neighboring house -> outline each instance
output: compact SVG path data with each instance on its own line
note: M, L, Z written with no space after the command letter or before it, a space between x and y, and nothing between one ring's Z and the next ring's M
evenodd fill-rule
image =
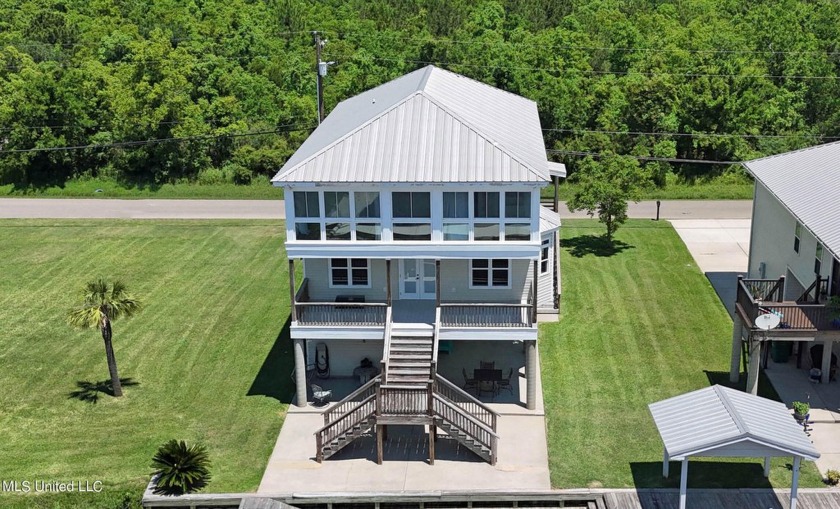
M469 402L460 387L478 366L456 364L459 353L480 349L505 371L516 368L514 383L519 384L517 357L524 358L527 409L535 406L537 315L544 312L556 319L560 288L558 253L559 215L540 205L540 189L566 175L564 166L547 160L535 102L430 65L340 103L274 177L273 182L286 191L287 240L292 303L290 332L294 342L298 406L306 405L308 377L314 371L331 379L360 375L362 381L381 369L382 373L324 415L329 429L319 436L318 458L327 457L365 428L376 426L378 437L385 423L438 425L456 437L455 421L483 422L470 432L477 452L491 462L496 460L485 427L495 431L495 417ZM303 259L303 281L296 287L294 260ZM340 415L354 409L354 418L338 423ZM359 364L364 358L374 361L373 370ZM441 376L445 371L455 388Z
M833 342L840 339L835 312L828 304L830 296L840 296L840 175L840 141L743 163L755 180L748 276L738 281L731 370L731 378L735 381L738 377L741 349L749 350L748 390L755 391L761 347L759 340L764 334L755 332L755 319L760 315L769 313L778 317L778 326L766 334L769 340L799 342L798 365L810 353L813 345L822 345L822 358L811 359L821 371L822 383L829 382ZM809 361L803 367L809 370L812 366ZM753 347L747 349L752 337Z

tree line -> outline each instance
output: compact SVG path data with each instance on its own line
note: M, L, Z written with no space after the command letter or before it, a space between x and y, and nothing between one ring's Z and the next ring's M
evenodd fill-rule
M342 99L431 63L532 99L538 102L546 146L554 160L565 162L571 173L622 157L621 166L646 185L664 185L670 179L740 178L737 165L727 164L840 138L840 4L832 0L487 0L475 2L466 0L188 0L0 0L0 183L25 187L60 184L68 179L88 176L151 184L186 181L247 183L273 174L309 134L316 123L313 29L327 39L322 58L333 62L324 89L327 113Z

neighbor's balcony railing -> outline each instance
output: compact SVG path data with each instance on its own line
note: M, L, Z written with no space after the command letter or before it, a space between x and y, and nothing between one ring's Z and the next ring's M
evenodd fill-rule
M305 277L295 297L295 307L298 325L313 326L385 326L388 305L384 302L366 302L354 299L350 296L337 296L335 302L325 302L311 301L308 288L309 280Z
M836 329L832 317L833 311L822 304L803 304L792 301L784 301L784 277L777 280L759 279L748 279L739 277L737 287L736 302L751 325L760 314L773 313L780 317L780 324L777 329L778 332L786 331L797 332L807 331L812 332Z

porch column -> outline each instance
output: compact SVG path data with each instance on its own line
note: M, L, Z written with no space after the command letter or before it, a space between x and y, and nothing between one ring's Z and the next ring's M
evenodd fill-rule
M757 337L758 332L750 331L748 343L749 345L749 357L746 388L746 392L750 394L757 395L757 388L760 362L761 346L761 342Z
M294 343L295 377L296 389L297 407L305 407L307 403L306 369L306 365L304 353L304 339L294 339Z
M731 383L737 383L740 376L740 363L742 344L742 333L743 325L741 319L736 310L733 320L733 327L732 344L730 370L730 374L729 378Z
M668 452L664 448L663 453L663 477L668 479L669 475L669 466L670 458Z
M297 321L297 314L295 298L296 289L295 280L295 276L294 261L291 257L289 260L289 276L290 294L291 316L291 321L293 322Z
M536 373L537 367L536 344L536 340L525 340L525 367L526 389L526 408L529 410L534 410L536 406Z
M790 509L796 509L797 505L797 495L801 457L797 456L794 458L792 478L791 492L790 497Z
M435 282L436 308L440 308L441 298L441 263L440 259L435 259Z
M533 294L532 311L531 309L532 317L532 323L536 323L538 314L538 297L539 259L533 261Z
M686 509L687 482L688 456L682 460L681 469L680 487L679 498L679 509Z
M554 212L559 213L559 176L552 176L552 179L554 187L553 204L553 208Z
M391 265L391 259L385 259L386 271L386 297L387 305L390 306L392 305L392 298Z
M832 349L833 341L829 340L823 341L823 354L821 366L822 373L821 374L821 383L825 384L829 383L830 377L830 373Z
M764 458L764 469L763 474L765 478L769 478L770 474L771 466L771 456L770 458L769 456Z

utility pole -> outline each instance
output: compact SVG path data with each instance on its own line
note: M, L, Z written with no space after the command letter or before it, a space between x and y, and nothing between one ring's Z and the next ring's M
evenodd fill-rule
M312 31L316 53L316 82L317 96L318 118L318 125L322 122L324 117L322 80L321 65L321 52L323 45L320 35L318 31Z

